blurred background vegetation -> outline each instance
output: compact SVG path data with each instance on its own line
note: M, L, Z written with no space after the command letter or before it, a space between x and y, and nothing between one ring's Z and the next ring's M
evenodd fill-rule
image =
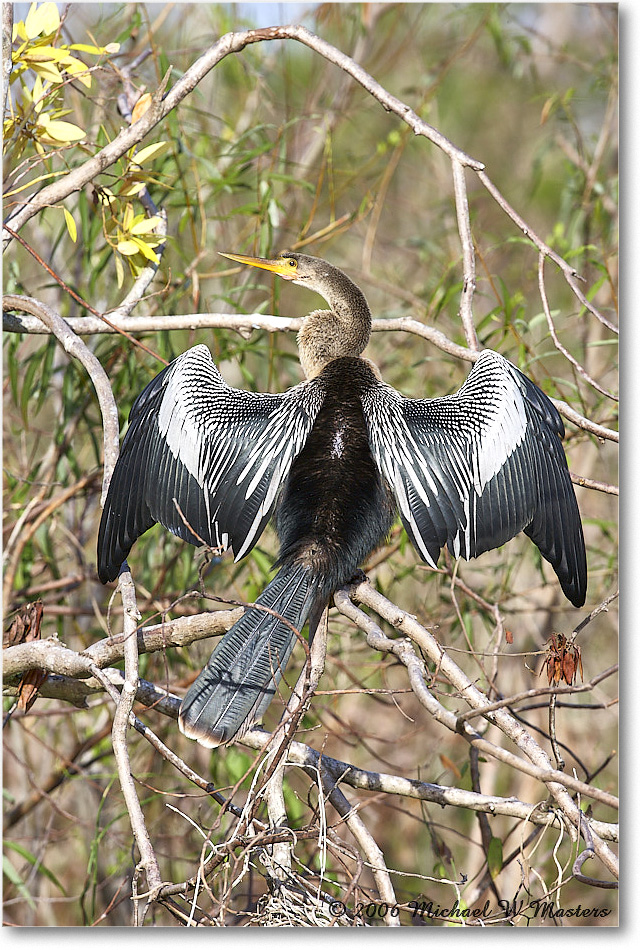
M449 158L405 126L338 69L297 43L259 43L223 60L139 148L164 142L138 169L123 158L61 207L46 208L20 234L71 288L100 312L117 306L150 255L127 244L134 218L145 211L135 193L136 173L168 220L168 236L156 279L135 314L157 316L158 330L139 337L167 361L197 342L208 344L228 383L259 391L280 391L301 380L293 333L162 330L164 315L215 312L302 315L318 305L305 291L227 265L218 250L269 256L287 247L326 258L347 271L368 296L374 317L412 316L466 345L458 313L462 265ZM152 92L170 68L170 86L220 34L250 26L299 21L353 57L384 87L485 166L489 177L528 224L584 277L584 293L613 322L617 322L617 8L615 4L134 4L69 4L54 43L92 69L89 89L63 61L59 81L24 59L5 110L4 217L35 187L80 164L117 134L124 122L116 106L127 67L138 93ZM44 605L42 631L78 651L106 635L109 597L94 571L102 470L101 419L91 381L52 338L8 332L4 340L5 623L38 597ZM85 710L44 698L5 728L5 921L20 925L121 925L130 923L131 833L110 751L110 699L102 697ZM527 538L456 568L472 595L453 585L454 564L444 557L439 574L425 569L398 527L383 555L374 557L370 578L392 600L437 629L437 636L484 690L492 663L503 695L545 684L540 655L553 632L570 632L584 615L570 608ZM326 671L301 739L359 767L471 788L468 745L441 732L411 695L404 669L366 648L364 637L341 618L333 618ZM598 424L616 429L616 403L587 384L553 345L538 290L538 254L471 173L469 201L477 259L476 325L481 342L509 357L547 392ZM398 900L428 899L451 906L454 887L424 878L478 881L487 866L477 820L471 813L361 792L361 814L394 869ZM134 772L165 880L184 880L197 868L202 839L168 801L209 829L220 817L211 804L135 736L131 747ZM156 527L138 543L129 558L145 623L211 608L206 600L180 597L198 584L196 551ZM573 698L558 713L558 736L579 776L615 792L617 769L616 683L611 680ZM442 395L458 388L469 368L411 334L375 333L368 350L388 382L408 396ZM545 282L560 342L603 388L617 390L616 337L581 307L550 262ZM505 867L494 868L489 897L542 896L572 852L568 842L554 855L558 829L543 834L534 857L519 848L532 829L513 820L494 818L492 834L502 841ZM577 487L589 553L588 612L616 590L617 544L615 495ZM163 364L116 334L86 339L111 379L123 428L133 399ZM173 722L150 710L142 716L171 747L220 788L232 787L254 760L239 746L211 754L182 738ZM251 602L266 583L276 548L271 529L241 565L225 557L206 574L208 592ZM4 257L4 292L33 295L67 317L85 313L16 240ZM615 446L567 424L567 450L571 471L610 485L618 478ZM213 648L207 640L189 649L141 657L141 676L180 693ZM614 604L580 637L586 679L618 661ZM481 766L481 791L537 802L543 786L489 761ZM287 807L293 828L314 821L317 792L294 769L287 774ZM231 898L228 923L240 922L266 888L263 878L251 868ZM566 868L561 905L608 906L614 924L616 898L575 883ZM548 704L519 713L547 748ZM301 863L318 873L319 855L314 839L301 845ZM512 634L513 643L496 643L495 603ZM338 864L327 867L325 882L345 886L350 874ZM373 882L365 868L358 885L367 896ZM29 5L15 4L15 21L27 20ZM222 817L213 838L224 838L231 819ZM47 42L48 23L30 42ZM610 821L614 816L598 804L593 813Z

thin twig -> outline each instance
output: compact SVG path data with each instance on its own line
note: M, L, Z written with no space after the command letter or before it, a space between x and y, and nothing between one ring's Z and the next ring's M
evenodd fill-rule
M6 225L5 230L20 243L34 258L76 302L100 319L104 326L108 326L113 332L117 332L126 337L134 346L140 348L167 366L167 361L155 353L145 344L131 336L126 331L118 329L111 321L79 296L42 258L21 236ZM131 309L142 295L155 271L151 272L149 268L145 269L135 283L130 293L124 300L131 303ZM29 298L17 295L10 295L11 303L4 304L7 298L3 298L3 311L15 309L26 309L20 305L16 306L16 302L28 300ZM160 229L164 227L161 220Z
M576 270L548 246L510 205L482 169L478 170L477 175L482 183L505 213L511 218L523 234L527 236L540 252L553 261L562 272L573 292L584 308L600 321L606 327L614 333L618 333L617 327L601 314L597 309L585 296L578 283Z
M591 377L583 367L562 344L558 337L548 301L545 282L544 271L546 255L540 250L538 265L538 282L540 295L550 334L555 346L574 367L581 377L591 386L597 391L616 402L619 398L604 388Z
M56 311L44 303L30 297L11 295L4 295L3 306L26 311L38 317L58 339L67 353L79 360L87 371L96 391L103 421L104 472L102 498L105 498L119 450L119 428L118 411L109 380L101 364L95 356Z

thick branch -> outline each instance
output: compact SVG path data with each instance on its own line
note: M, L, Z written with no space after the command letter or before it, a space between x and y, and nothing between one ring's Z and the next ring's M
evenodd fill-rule
M322 761L324 769L334 775L334 781L358 789L401 796L447 806L462 808L484 813L511 817L538 825L549 825L551 812L544 806L537 808L513 798L478 794L466 789L429 783L390 774L365 770L323 754L300 742L293 741L288 746L287 763L302 767L312 775L317 775ZM91 676L91 666L98 667L91 659L48 641L42 641L41 646L49 644L52 651L50 659L58 652L60 663L43 662L40 668L68 669L67 675L52 673L40 689L40 695L82 705L88 695L105 690L105 680L118 689L122 688L124 677L122 671L111 668L103 668L100 682ZM180 699L144 680L139 680L135 701L154 709L156 713L177 719ZM241 743L256 750L264 751L270 734L261 729L254 729L246 734ZM591 819L591 829L604 840L618 841L618 825ZM219 615L202 615L202 617L184 618L174 623L180 625L187 621L209 620ZM15 651L22 651L24 644L6 649L3 654L15 659ZM221 612L229 625L238 611ZM90 676L79 681L73 676ZM14 668L12 675L5 678L15 678L17 672ZM105 648L108 641L101 641L102 646L101 650ZM13 690L10 686L6 693L12 694ZM33 668L30 663L25 669Z
M94 643L81 653L68 649L55 638L27 642L3 649L3 677L5 682L29 670L40 669L64 676L80 678L91 676L91 664L101 669L123 660L124 654L124 633ZM228 611L218 611L181 618L157 625L137 629L136 636L139 653L148 653L171 647L180 647L225 632L242 616L243 607Z

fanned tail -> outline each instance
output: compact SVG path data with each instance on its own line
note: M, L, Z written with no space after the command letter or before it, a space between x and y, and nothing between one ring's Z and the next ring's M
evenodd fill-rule
M207 664L188 691L182 702L179 715L179 726L184 735L210 748L223 744L244 733L255 720L259 719L271 702L297 639L293 630L274 614L281 616L300 631L319 597L318 579L310 567L295 563L283 567L260 595L256 602L226 634L213 652ZM270 607L271 613L259 607Z

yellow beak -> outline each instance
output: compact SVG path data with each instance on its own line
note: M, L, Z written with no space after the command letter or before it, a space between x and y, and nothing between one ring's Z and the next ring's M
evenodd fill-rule
M239 255L231 254L223 252L217 252L221 255L233 261L267 270L276 274L283 278L292 280L297 277L297 270L296 261L292 258L280 258L271 260Z

